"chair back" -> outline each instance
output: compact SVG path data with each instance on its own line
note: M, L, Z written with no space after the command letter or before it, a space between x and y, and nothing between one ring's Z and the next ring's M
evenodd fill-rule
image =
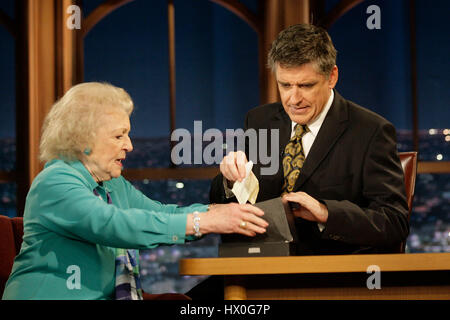
M408 216L408 221L412 211L412 205L414 197L415 185L416 178L417 172L417 152L399 152L399 156L404 173L404 179L409 213Z
M0 215L0 298L3 294L4 288L11 272L15 256L19 253L21 246L23 234L23 218L20 217L10 218L6 216Z
M408 222L410 219L411 214L414 196L415 186L417 171L417 152L401 152L398 153L404 173L405 189L408 207ZM406 241L401 244L400 252L405 252Z

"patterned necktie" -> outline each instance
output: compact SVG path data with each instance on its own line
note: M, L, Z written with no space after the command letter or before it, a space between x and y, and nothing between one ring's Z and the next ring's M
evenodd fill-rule
M303 135L309 131L308 127L306 125L302 125L296 124L294 130L295 130L295 134L286 146L284 151L283 162L284 182L282 190L282 195L293 191L294 186L299 174L305 160L305 157L302 144L302 139Z
M115 269L115 296L116 300L142 300L142 291L140 281L139 268L136 257L137 253L135 250L116 248ZM112 200L110 194L106 191L107 201L108 204L112 204ZM94 189L94 194L98 197L103 200L97 190Z

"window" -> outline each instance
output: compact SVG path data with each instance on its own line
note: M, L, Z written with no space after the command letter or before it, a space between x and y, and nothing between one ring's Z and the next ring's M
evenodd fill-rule
M14 36L8 28L7 24L14 21L14 1L10 0L7 1L2 1L0 5L0 11L5 17L0 24L0 41L2 44L2 50L0 50L0 77L2 92L2 100L0 134L0 147L1 153L0 176L0 213L12 217L17 215L16 208L16 184L10 173L16 170L16 144L15 97L15 40Z
M176 99L175 128L187 129L194 140L194 121L201 121L202 133L211 127L221 130L243 128L245 112L259 104L258 57L258 36L248 25L226 9L208 0L198 1L174 1L175 15ZM125 168L169 168L171 164L171 150L170 137L171 133L169 95L168 14L167 1L140 1L136 0L111 13L97 24L85 37L84 46L85 50L84 81L106 81L123 88L129 92L135 103L135 109L131 118L131 136L134 148L125 161ZM201 240L179 246L162 246L155 249L141 251L141 276L144 290L152 293L165 292L185 292L203 278L196 277L182 277L178 275L177 261L184 257L209 257L217 255L218 236L210 235ZM194 203L209 203L210 178L200 176L196 180L183 178L156 180L152 173L140 175L131 181L135 187L151 198L166 203L175 203L182 206ZM181 167L203 167L203 160L201 165L182 164ZM94 8L84 7L85 16Z

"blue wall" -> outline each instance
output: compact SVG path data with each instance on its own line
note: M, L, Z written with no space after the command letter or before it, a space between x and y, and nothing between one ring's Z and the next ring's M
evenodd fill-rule
M443 0L434 1L416 0L417 6L417 13L416 17L417 29L417 41L418 103L419 127L423 129L434 128L450 128L450 59L449 22L448 18L450 11L450 2Z
M339 78L337 89L344 97L375 111L390 120L398 128L412 128L410 112L411 98L409 44L408 15L408 9L404 1L373 1L363 2L352 10L348 12L331 27L329 31L338 52L337 64L339 68ZM381 29L367 29L366 20L370 15L366 13L366 8L372 4L377 4L381 11Z
M245 112L259 103L257 36L251 28L228 11L207 0L186 1L175 0L176 13L177 95L177 127L192 129L194 120L203 120L203 128L216 127L221 129L242 127ZM135 102L136 110L132 119L134 137L168 136L169 132L167 13L166 1L152 1L136 0L115 11L99 23L87 36L85 42L85 81L108 81L129 91ZM400 129L411 129L411 101L409 34L409 0L380 0L363 2L347 13L332 26L329 30L338 51L338 64L340 76L337 88L342 95L385 116ZM418 93L419 125L421 129L450 127L450 112L448 106L450 99L450 65L449 60L450 44L448 40L447 15L450 10L450 2L443 0L416 0ZM2 111L0 137L15 137L14 38L0 25L0 75L2 99L0 106ZM366 26L367 15L366 8L374 3L381 8L381 30L369 30ZM0 1L0 8L13 17L14 13L14 0ZM93 10L102 0L85 0L85 14ZM246 4L256 13L258 7L258 0L245 0ZM326 6L329 11L338 1L328 0Z
M15 137L15 41L13 37L6 29L3 25L0 25L0 90L1 94L0 107L0 111L1 115L0 120L0 137ZM14 18L14 0L0 1L0 10L4 11L9 17Z
M399 129L412 129L411 103L411 73L409 19L409 0L385 0L383 1L365 1L348 12L331 27L329 31L338 51L338 66L340 70L340 77L337 89L346 97L385 116ZM450 11L450 2L443 0L432 1L416 0L416 16L417 76L419 124L419 129L438 128L450 128L450 114L448 101L450 101L449 79L450 67L449 57L450 51L450 42L448 38L447 16ZM381 29L369 30L366 26L366 20L371 15L366 13L367 7L373 4L378 5L381 12ZM330 10L337 1L328 1L327 9Z
M193 130L193 120L203 120L203 130L213 127L220 129L242 127L245 112L259 103L257 35L250 27L227 10L207 0L193 1L175 1L176 36L176 127ZM166 1L135 1L112 13L99 23L85 38L85 81L107 81L124 88L130 93L135 102L136 110L132 118L132 136L139 137L169 136L169 97L167 23L167 12Z

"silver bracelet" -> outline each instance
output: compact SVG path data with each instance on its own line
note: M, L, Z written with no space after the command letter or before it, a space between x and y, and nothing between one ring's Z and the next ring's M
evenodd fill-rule
M195 234L196 237L201 237L202 235L200 231L200 213L198 211L194 211L196 212L193 212L193 227Z

